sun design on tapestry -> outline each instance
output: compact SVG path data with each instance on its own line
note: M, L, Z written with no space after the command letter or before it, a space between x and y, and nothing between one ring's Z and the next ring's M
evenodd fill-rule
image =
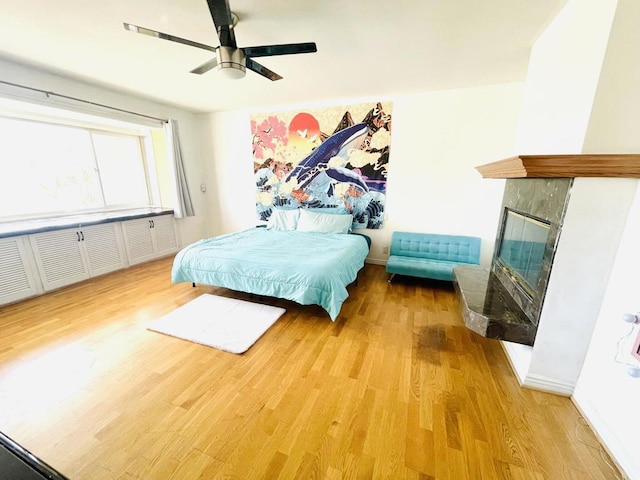
M251 121L254 172L257 191L256 207L259 219L265 221L269 218L274 208L310 208L335 213L351 213L354 219L353 228L380 228L383 221L391 135L391 103L355 104L346 108L332 108L253 115Z

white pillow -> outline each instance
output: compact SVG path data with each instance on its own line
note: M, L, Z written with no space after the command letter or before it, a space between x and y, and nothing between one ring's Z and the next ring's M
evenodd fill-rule
M267 222L267 228L274 230L296 230L300 211L297 209L273 209L271 214Z
M323 213L302 209L300 212L297 228L298 231L327 233L350 233L354 216L350 214L335 214Z

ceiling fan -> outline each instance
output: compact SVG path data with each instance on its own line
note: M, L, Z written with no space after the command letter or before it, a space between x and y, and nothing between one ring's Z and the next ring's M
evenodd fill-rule
M228 0L206 0L218 35L220 46L214 47L172 35L127 23L124 23L124 28L130 31L195 47L214 52L217 56L194 69L190 73L202 74L217 67L218 71L224 74L229 78L237 79L245 76L247 68L273 81L282 79L282 77L254 60L257 57L310 53L317 52L315 42L258 46L239 48L236 43L234 28L238 21L238 16L231 11Z

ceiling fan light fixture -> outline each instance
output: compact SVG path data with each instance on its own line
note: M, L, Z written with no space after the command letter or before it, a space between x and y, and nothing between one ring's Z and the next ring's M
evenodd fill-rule
M225 46L220 46L217 50L218 62L217 66L219 73L228 79L236 80L243 78L246 74L246 58L244 52L240 49L236 49Z
M215 27L220 47L215 47L147 28L125 23L124 28L129 31L154 37L216 53L214 57L190 71L191 74L201 75L217 67L218 74L233 80L244 78L248 69L269 80L274 81L281 80L283 77L256 61L255 57L262 57L311 53L318 52L315 42L280 44L257 46L238 48L234 30L239 20L238 15L231 11L229 5L229 0L206 0Z

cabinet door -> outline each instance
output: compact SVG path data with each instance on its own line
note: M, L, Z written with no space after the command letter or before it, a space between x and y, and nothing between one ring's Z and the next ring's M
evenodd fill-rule
M89 268L83 251L80 232L76 229L61 230L30 235L30 241L36 262L44 288L47 291L84 280L89 277Z
M121 230L119 223L108 223L85 227L80 228L82 242L86 253L90 274L92 277L120 269L125 268L126 262Z
M129 220L121 222L127 256L130 265L140 263L155 258L154 242L152 235L151 221L145 218L139 219Z
M10 237L12 238L0 239L0 305L12 302L36 295L41 292L34 270L31 253L28 245L25 241L25 237Z
M173 216L169 215L152 217L152 230L155 243L155 250L158 257L178 251L178 246L174 220Z

